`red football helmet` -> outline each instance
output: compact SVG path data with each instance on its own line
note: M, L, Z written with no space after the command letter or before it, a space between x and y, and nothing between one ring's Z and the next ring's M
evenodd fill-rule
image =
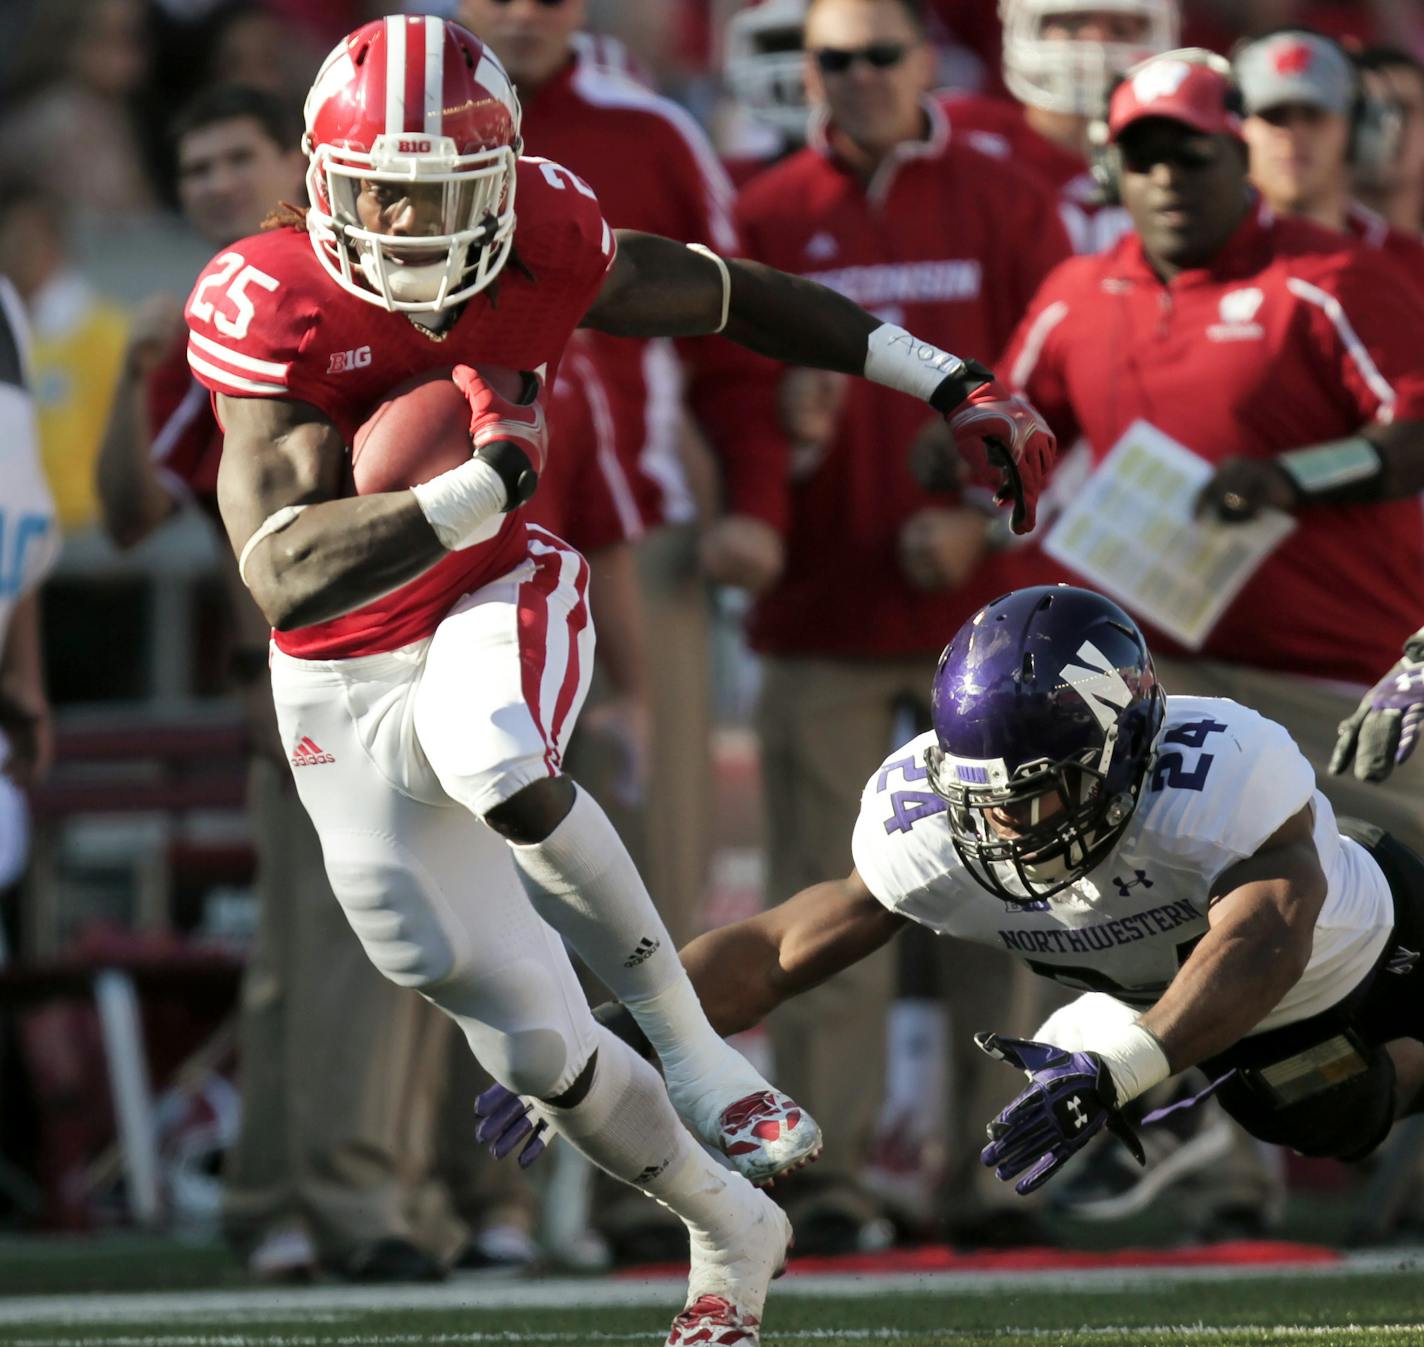
M395 312L435 312L460 303L492 282L509 256L515 225L516 160L520 150L520 107L511 81L495 55L467 29L435 17L395 16L368 23L346 37L325 60L305 102L309 232L318 258L343 289ZM407 200L422 222L408 234L380 232L367 226Z

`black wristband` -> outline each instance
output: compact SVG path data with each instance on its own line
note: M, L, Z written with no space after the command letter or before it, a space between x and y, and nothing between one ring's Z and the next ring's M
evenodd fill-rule
M512 440L497 439L487 442L476 449L473 457L484 462L493 469L505 485L508 500L503 512L507 513L523 505L533 496L537 485L538 475L524 449Z
M608 1001L594 1008L592 1014L597 1022L635 1050L643 1059L652 1060L655 1055L653 1047L629 1010L618 1001Z
M929 403L933 409L942 414L948 414L965 401L972 392L995 379L994 373L975 359L963 359L961 368L941 381L929 398Z

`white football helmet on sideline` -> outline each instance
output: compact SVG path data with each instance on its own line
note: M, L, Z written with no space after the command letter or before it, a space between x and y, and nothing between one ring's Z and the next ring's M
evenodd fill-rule
M1102 116L1112 81L1130 67L1152 55L1175 48L1179 42L1180 18L1178 0L999 0L1003 32L1003 75L1010 92L1022 103L1049 111L1088 117ZM1060 19L1067 28L1089 16L1099 16L1137 31L1129 38L1104 41L1073 37L1044 36Z
M808 116L803 73L803 31L807 0L761 0L743 7L726 22L724 78L736 101L753 116L798 141L804 140Z

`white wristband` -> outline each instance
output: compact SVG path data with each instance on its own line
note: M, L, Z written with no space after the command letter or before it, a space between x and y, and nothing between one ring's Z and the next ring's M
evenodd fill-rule
M480 458L472 458L412 489L421 510L442 545L448 550L459 550L487 540L497 532L501 516L508 502L507 488L494 468Z
M868 337L864 374L867 379L928 401L946 378L961 373L966 368L963 360L915 337L902 327L886 323L875 329Z
M706 257L715 263L719 271L722 283L722 300L720 321L712 334L721 333L728 322L731 289L730 272L724 259L703 244L686 244L687 249Z
M1111 1073L1117 1095L1116 1103L1120 1107L1167 1078L1172 1073L1161 1043L1153 1034L1137 1023L1106 1030L1101 1039L1092 1034L1082 1047L1100 1056Z
M248 585L245 569L249 559L257 546L268 537L290 526L304 510L309 507L305 504L297 504L279 508L266 518L253 533L242 548L238 560L239 575L244 585Z

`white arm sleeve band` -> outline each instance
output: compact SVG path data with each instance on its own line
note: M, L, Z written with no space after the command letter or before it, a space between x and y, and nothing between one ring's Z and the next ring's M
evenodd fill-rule
M1139 1024L1135 1023L1085 1035L1084 1049L1100 1055L1112 1075L1119 1107L1142 1094L1172 1074L1162 1045L1154 1035Z
M248 584L245 569L249 559L257 546L268 537L290 526L308 506L304 504L281 507L266 518L253 533L242 548L238 561L239 574L244 586Z
M726 326L729 315L731 285L729 269L724 259L703 244L687 244L688 249L709 258L718 268L722 284L722 301L720 321L714 330L714 334L722 332Z
M915 337L902 327L886 323L873 330L868 338L864 374L867 379L928 401L946 378L962 373L966 368L963 360Z
M488 539L497 530L497 521L509 502L505 482L490 464L478 458L472 458L412 489L421 510L442 545L448 550L458 550ZM489 527L492 522L496 523L494 531Z

